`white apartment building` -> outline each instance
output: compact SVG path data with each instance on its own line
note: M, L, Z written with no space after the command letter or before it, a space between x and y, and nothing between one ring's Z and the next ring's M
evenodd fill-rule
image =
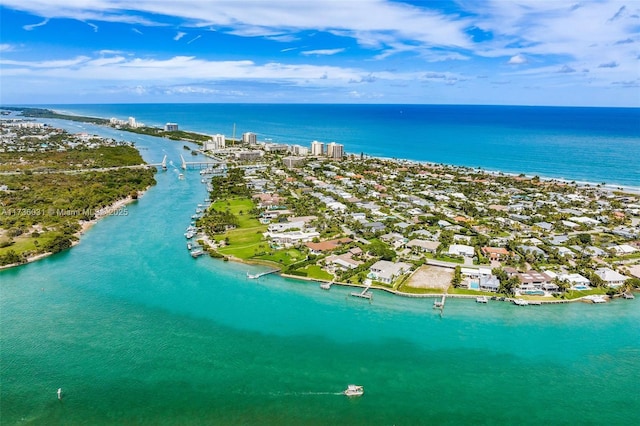
M257 137L255 133L249 132L245 132L242 136L242 143L249 144L256 144L257 142Z
M300 156L305 156L309 154L309 149L306 147L299 145L292 145L290 149L290 152L295 155Z
M332 142L327 145L327 151L326 153L328 157L335 159L340 159L343 157L344 151L344 147L342 144L338 144L334 142Z
M313 141L311 144L311 154L315 156L319 156L324 155L324 143L317 141Z

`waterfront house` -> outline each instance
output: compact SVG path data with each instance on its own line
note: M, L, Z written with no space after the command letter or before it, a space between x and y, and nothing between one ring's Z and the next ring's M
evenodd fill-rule
M410 270L411 265L401 262L393 262L381 260L371 265L369 274L366 276L370 279L387 284L391 284L396 278Z
M530 270L523 273L517 273L516 275L521 282L520 289L523 290L538 290L542 289L546 285L551 284L552 279L547 275L534 270Z
M493 275L481 275L478 282L479 284L479 290L484 291L497 292L499 288L500 283L497 277Z
M320 242L308 242L304 245L309 249L311 254L317 255L330 251L334 250L343 244L347 244L353 241L352 239L348 238L342 238Z
M606 267L602 267L595 270L595 274L601 278L607 286L615 288L620 286L624 284L628 277L619 273L618 272Z
M318 232L313 229L308 229L304 231L275 232L265 232L263 235L273 243L282 246L286 247L295 246L301 243L307 242L319 237L320 236L319 232Z
M340 255L331 255L326 258L325 261L327 265L331 265L337 269L346 270L353 269L361 265L363 262L356 260L352 258L352 253L348 252Z

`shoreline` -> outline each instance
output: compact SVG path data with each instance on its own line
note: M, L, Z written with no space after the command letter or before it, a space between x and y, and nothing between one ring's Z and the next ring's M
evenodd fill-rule
M521 176L528 179L539 178L541 182L556 182L568 185L573 185L579 188L593 188L598 189L612 193L615 192L622 192L631 193L635 195L640 195L640 186L629 185L610 183L603 184L590 181L578 180L574 180L564 177L552 177L543 175L531 174L524 172L519 173L488 169L476 166L470 166L441 163L436 163L428 161L409 159L385 157L364 154L366 158L388 161L401 165L406 164L418 164L422 166L433 167L439 167L458 168L470 171L475 171L479 173L483 173L493 177L503 176L513 178L517 178Z
M81 237L96 224L102 219L113 214L113 212L121 209L142 197L149 188L139 192L137 198L135 199L130 196L117 200L110 205L99 209L95 216L95 218L89 221L79 221L80 230L72 235L78 239L72 241L70 248L62 251L70 250L81 243ZM7 269L23 266L37 261L55 254L51 252L45 252L28 257L24 263L17 263L0 266L0 271Z
M281 265L272 261L264 260L246 260L230 255L224 255L216 251L214 247L208 246L208 249L213 250L222 256L221 258L213 258L224 262L231 261L239 264L243 264L255 266L257 265L276 268L275 274L282 278L295 280L308 283L314 283L323 284L330 283L341 287L362 289L377 290L382 291L400 297L418 299L439 299L443 297L457 299L475 299L480 296L489 297L480 293L476 294L425 293L408 293L388 288L373 285L368 287L362 284L357 284L299 276L283 273ZM584 303L589 303L591 295L582 296L572 299L561 299L553 298L548 300L528 299L527 296L499 296L499 292L490 297L503 297L505 300L491 300L496 301L511 303L518 299L524 300L530 302L532 306L539 305L545 305L568 304L579 302ZM623 294L617 294L612 296L602 295L608 302L617 298L621 298ZM640 290L632 290L631 293L638 293Z

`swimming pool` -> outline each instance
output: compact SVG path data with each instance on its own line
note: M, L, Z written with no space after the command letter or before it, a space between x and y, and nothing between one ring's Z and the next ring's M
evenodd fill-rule
M479 282L475 281L471 281L469 284L469 289L479 290Z
M588 286L584 285L577 285L573 287L576 290L588 290L589 288Z
M525 290L527 291L523 291L522 294L529 295L545 295L545 292L541 290Z

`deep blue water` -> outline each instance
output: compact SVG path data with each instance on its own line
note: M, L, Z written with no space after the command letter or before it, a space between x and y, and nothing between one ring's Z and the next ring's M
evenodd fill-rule
M237 137L248 130L257 134L260 140L308 145L314 140L343 143L347 153L406 159L482 168L488 170L616 185L640 187L640 108L626 108L418 105L377 105L207 104L116 104L112 105L51 105L54 110L101 117L125 119L130 116L148 125L163 125L167 122L177 122L182 129L212 134L221 133L231 138L235 123Z

